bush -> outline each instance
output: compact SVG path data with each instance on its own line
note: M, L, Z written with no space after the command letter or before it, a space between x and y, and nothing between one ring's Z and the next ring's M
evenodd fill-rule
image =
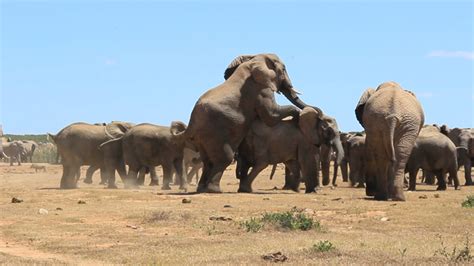
M260 219L253 217L250 220L242 222L241 225L241 226L245 228L247 232L253 232L255 233L261 230L263 227L264 226L261 220L262 219Z
M330 241L326 240L322 241L320 241L312 246L311 250L317 252L327 252L331 251L335 249L335 247Z
M268 213L264 213L261 218L257 218L253 217L249 220L241 223L244 228L249 232L257 232L264 227L265 224L270 224L275 225L282 228L293 230L300 230L305 231L313 229L320 229L320 223L307 216L303 211L296 208L294 208L289 211L284 212Z
M444 243L444 242L441 236L440 235L438 236L440 240L441 247L435 251L434 256L438 255L443 257L447 260L453 262L469 262L473 260L474 258L470 249L470 242L469 235L466 233L465 241L460 249L456 246L454 246L450 252L448 248Z
M465 200L462 204L461 203L462 207L469 208L473 208L474 206L474 195L469 195L471 196L467 196L467 200Z

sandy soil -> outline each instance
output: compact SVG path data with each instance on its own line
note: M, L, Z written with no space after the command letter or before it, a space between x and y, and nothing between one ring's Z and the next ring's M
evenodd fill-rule
M273 180L268 179L270 169L264 170L254 183L255 194L237 194L238 181L234 177L233 165L226 171L221 183L224 193L218 195L182 193L175 187L170 191L163 191L158 187L145 186L139 189L127 190L123 189L109 190L98 184L99 174L94 175L94 184L88 185L80 182L80 188L73 190L57 190L62 169L56 165L46 165L47 172L36 172L27 164L12 167L0 162L0 264L75 264L79 265L118 264L269 264L261 256L279 251L288 258L285 263L296 264L364 264L397 263L416 264L453 262L461 250L469 250L474 257L474 208L462 208L461 203L470 195L474 195L474 187L463 187L459 192L450 187L447 191L437 192L435 186L417 185L418 191L406 193L407 202L377 202L366 198L364 189L351 188L339 179L337 188L325 187L315 195L278 190L283 184L283 169L279 168ZM294 207L301 209L305 214L321 224L322 229L305 231L284 229L266 225L257 233L247 232L242 224L254 217L262 217L263 213L289 211ZM328 252L317 252L312 246L326 240L336 248ZM23 199L22 203L11 203L12 196ZM39 208L47 209L48 214L39 214ZM182 204L183 198L190 199L192 203ZM211 217L223 217L227 219L215 220ZM195 186L191 186L189 191L195 191Z

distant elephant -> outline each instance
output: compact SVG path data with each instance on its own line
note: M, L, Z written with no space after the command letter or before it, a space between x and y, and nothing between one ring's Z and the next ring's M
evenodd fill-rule
M405 167L417 137L424 123L424 114L421 105L413 93L405 90L395 82L385 82L378 86L377 90L370 89L366 90L361 97L355 111L359 123L364 127L366 134L366 143L369 155L373 157L376 162L377 168L377 175L375 179L366 179L366 191L369 196L375 196L375 200L385 200L390 199L394 200L405 201L405 197L403 193L404 183L404 175Z
M351 186L355 186L357 183L357 187L364 187L365 181L367 161L366 138L365 134L356 134L349 137L346 142L347 150L347 155L346 155L350 170L349 177L350 182Z
M226 81L220 85L204 93L198 100L193 109L187 130L180 134L193 143L199 151L204 165L203 172L198 185L197 192L212 192L217 193L221 192L220 181L224 170L230 165L239 146L249 130L252 123L259 118L268 126L273 126L277 124L284 118L289 116L298 117L299 109L292 105L280 106L275 101L274 92L281 93L300 109L306 106L297 96L297 92L294 90L283 63L275 54L259 54L240 56L233 60L225 71L224 77Z
M0 159L9 159L9 158L5 153L3 147L2 134L1 134L2 132L0 131ZM1 127L0 125L0 129L1 131Z
M453 142L436 128L432 126L426 126L422 128L413 148L407 163L405 171L409 173L409 186L408 190L415 191L416 189L416 179L417 173L420 168L433 173L436 175L438 182L438 186L437 190L446 190L446 182L445 176L447 172L454 181L455 190L459 188L459 182L457 174L458 165L457 164L457 151Z
M32 159L35 151L38 147L39 146L35 141L29 140L22 140L21 142L24 147L24 152L22 155L22 161L24 162L28 162L32 163L33 162Z
M110 143L120 141L123 151L123 157L125 162L129 167L127 178L130 183L137 184L137 175L144 166L152 169L156 166L161 165L163 169L163 184L162 189L171 189L169 186L172 180L173 166L181 180L181 189L187 189L187 184L185 174L183 170L183 154L186 141L184 137L178 134L186 129L185 123L179 122L174 122L172 128L150 124L140 124L133 127L121 138L113 141L109 141L106 145L110 145Z
M241 174L238 192L252 192L252 183L257 175L270 164L284 163L293 174L298 174L300 170L305 184L305 189L306 193L314 192L319 183L315 156L316 152L316 147L324 143L333 146L337 152L337 161L340 162L344 154L340 140L338 127L335 119L323 114L321 111L310 107L306 107L300 112L298 124L294 121L283 121L272 127L267 126L264 122L259 121L255 121L252 125L251 129L244 141L247 147L246 149L239 149L238 156L243 158L248 162L252 163L252 169L248 175L244 169ZM300 180L295 180L293 184L298 185ZM291 189L298 191L297 186Z
M458 152L458 166L464 166L465 178L465 186L470 186L474 185L471 174L471 167L474 166L474 129L470 128L460 129L462 128L456 128L450 129L444 124L439 131L449 137L456 147L459 147Z
M10 165L11 167L15 161L19 165L21 165L21 161L22 154L26 154L25 149L23 143L20 141L13 141L11 142L7 142L2 144L3 151L5 155L3 155L7 158L9 158Z
M101 150L100 145L109 140L121 137L133 126L131 123L121 122L112 122L105 126L101 125L93 125L85 123L74 123L64 128L57 135L48 134L50 138L54 141L61 157L61 162L63 166L63 172L60 184L60 189L71 189L77 187L77 175L81 165L89 165L98 168L104 168L107 178L109 188L116 188L115 181L115 169L125 182L126 175L125 166L122 159L121 145L111 145Z

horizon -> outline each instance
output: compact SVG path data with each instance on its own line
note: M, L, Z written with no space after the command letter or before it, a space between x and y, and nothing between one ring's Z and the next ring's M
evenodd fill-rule
M169 126L171 121L178 120L188 123L191 112L197 99L206 91L222 83L225 68L236 57L243 54L276 53L284 62L293 85L301 93L300 98L307 103L320 107L325 113L337 119L340 131L362 131L353 111L363 92L370 87L375 88L382 82L393 80L406 89L414 92L423 106L426 124L446 124L450 127L474 127L473 34L473 3L469 1L393 1L382 3L370 1L317 2L297 1L293 2L281 1L271 3L266 1L244 2L189 1L178 3L163 1L141 1L136 3L119 1L23 2L5 0L0 2L1 26L0 96L1 100L0 121L4 134L18 135L56 133L71 123L78 122L96 123L116 120ZM292 104L281 95L275 94L279 105Z

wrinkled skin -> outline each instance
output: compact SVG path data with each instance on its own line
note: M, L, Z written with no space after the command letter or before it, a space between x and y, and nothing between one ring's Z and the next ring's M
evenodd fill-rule
M421 105L412 92L404 90L399 84L392 82L387 82L381 84L376 90L370 89L364 92L356 108L356 117L365 130L366 134L366 142L368 151L375 161L377 166L377 175L375 180L368 181L376 185L376 190L367 194L375 194L375 200L386 200L390 199L404 202L405 198L403 191L405 166L420 130L424 122L424 114Z
M204 93L198 100L192 111L188 128L183 134L199 150L203 166L203 171L196 191L217 193L221 192L220 182L223 172L233 160L236 151L249 130L252 123L259 117L267 126L274 126L283 118L290 116L297 117L300 110L294 106L280 106L275 102L274 92L280 92L299 108L306 106L297 97L282 61L275 54L259 54L240 56L233 60L226 70L224 77L226 81L220 85Z
M239 172L240 182L238 192L252 192L252 183L258 174L270 164L284 163L289 169L291 173L299 173L300 171L306 187L306 193L315 192L316 188L319 184L319 181L315 157L316 153L316 147L324 143L334 145L338 152L338 162L343 156L343 152L339 136L339 131L335 119L325 115L310 107L306 107L301 111L298 124L293 121L283 121L272 127L270 127L259 121L254 122L248 134L238 152L238 163L243 161L253 166L251 172L247 175L245 167ZM291 189L298 191L298 180L295 174L295 180L293 180ZM237 166L238 170L242 167Z
M364 187L366 173L367 157L367 152L365 142L366 138L364 134L355 134L346 140L347 154L346 154L350 169L349 178L351 185L354 186L357 184L357 187Z
M459 182L457 174L458 165L457 164L457 151L453 142L446 136L440 133L438 129L432 126L426 126L422 128L414 146L406 166L406 170L409 174L409 190L414 191L416 190L416 178L419 168L434 173L438 181L438 186L437 190L446 190L446 180L445 176L447 172L454 181L455 189L459 189Z
M470 128L463 128L465 129L457 128L450 129L444 124L439 131L444 134L450 138L450 139L458 149L458 166L464 166L465 178L466 181L464 185L466 186L470 186L474 185L471 174L471 168L474 164L474 129Z
M137 175L142 168L146 167L151 170L156 166L161 165L163 169L163 184L162 189L169 190L172 177L173 166L181 180L181 189L187 189L186 177L183 168L183 155L185 144L185 138L176 134L185 130L186 126L180 122L174 122L173 130L179 130L176 132L172 131L169 127L159 126L151 124L139 124L130 129L123 137L120 141L122 145L124 162L129 166L127 178L127 182L132 186L137 184Z
M77 177L81 165L87 165L92 166L97 169L103 168L107 177L109 188L116 188L115 181L115 170L117 170L123 180L126 176L125 167L121 159L122 154L120 145L111 145L106 148L101 148L100 145L105 142L123 136L132 126L132 124L123 122L113 122L105 126L101 125L93 125L85 123L75 123L68 126L63 129L56 135L49 134L50 139L52 139L56 145L61 158L61 162L63 166L63 172L60 184L60 189L72 189L77 187Z
M19 165L21 165L21 155L26 153L25 152L24 147L21 141L13 141L11 142L7 142L2 144L3 151L5 155L4 156L4 157L9 158L10 165L11 167L15 161Z
M22 156L22 161L24 162L28 162L32 163L32 158L35 151L38 147L39 145L34 141L28 140L25 140L21 141L24 148L24 153L20 156Z

